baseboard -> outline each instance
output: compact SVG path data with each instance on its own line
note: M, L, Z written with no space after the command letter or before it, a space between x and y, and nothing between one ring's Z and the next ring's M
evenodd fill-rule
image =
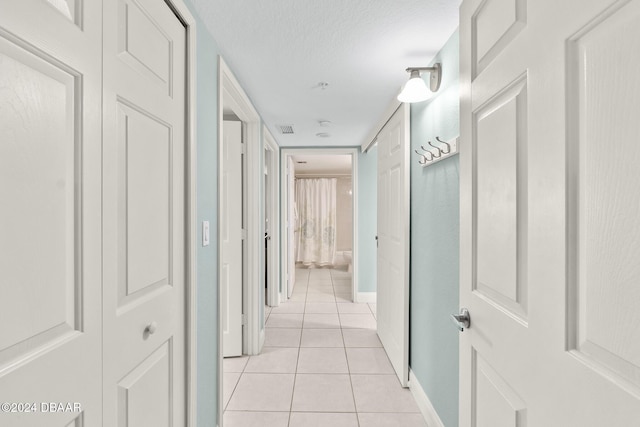
M377 299L377 293L375 292L357 292L356 297L356 302L359 303L376 303Z
M427 395L412 371L410 369L409 374L409 387L421 412L424 417L428 427L444 427L443 423L439 417Z

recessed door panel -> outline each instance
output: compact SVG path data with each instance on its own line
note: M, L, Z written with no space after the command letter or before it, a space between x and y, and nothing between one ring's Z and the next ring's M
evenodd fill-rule
M120 211L122 226L121 230L120 251L122 259L121 279L125 281L122 298L137 294L136 297L164 285L171 285L171 260L172 210L172 156L173 148L171 127L146 113L122 104L118 104L119 114L118 120L121 154L119 171L120 189Z
M473 17L474 45L474 66L477 73L481 72L517 35L526 24L527 0L485 0Z
M122 379L118 385L119 400L118 405L118 427L148 426L159 427L168 427L172 426L171 413L172 390L171 385L171 372L172 344L170 341L165 343Z
M403 208L402 199L401 201L402 192L397 190L403 187L401 167L395 166L388 171L388 193L390 197L389 202L389 208L392 212L387 218L388 221L391 217L395 220L388 222L389 239L396 245L402 244L404 224L396 219L400 217Z
M79 210L81 206L80 193L75 190L79 183L79 164L75 155L78 138L76 123L81 122L76 96L76 82L78 77L64 67L18 46L6 39L0 37L0 77L5 89L0 100L0 134L4 135L0 148L0 168L5 178L0 180L0 198L3 202L3 219L0 225L0 271L7 286L0 301L0 309L5 324L13 326L0 333L0 362L53 342L62 335L81 329L81 300L78 295L82 288L82 281L78 273L81 268L81 249L77 246L81 239L81 232Z
M72 22L81 27L82 27L82 8L83 0L47 0L51 6L53 6L57 10L64 16Z
M474 395L476 399L475 406L475 411L476 427L526 427L526 408L524 403L519 396L515 393L504 379L484 360L474 352L474 359L475 363L474 370L475 377L474 380L476 389Z
M476 240L476 277L475 290L524 321L527 312L526 259L526 81L520 80L496 96L475 114L476 186L477 235Z
M577 325L571 333L573 347L618 377L626 378L640 395L640 335L634 326L640 319L636 305L640 300L640 264L635 260L640 259L640 196L637 166L640 162L640 146L635 142L640 132L640 124L633 112L640 111L639 84L634 71L640 64L637 55L629 55L640 36L640 8L637 3L632 3L606 18L596 22L572 42L570 63L572 90L569 101L578 111L573 126L577 159L573 164L576 196L572 220L578 225L573 243L576 259L574 282L570 284L577 304L572 308ZM609 74L610 68L604 65L613 63L625 65L616 69L615 79Z
M80 414L79 416L72 421L67 425L64 427L82 427L84 426L83 417L84 419L83 414Z
M120 58L126 63L150 81L165 88L170 95L172 94L171 78L173 53L173 42L160 25L142 5L136 2L130 2L120 1L119 10L120 29L118 34Z

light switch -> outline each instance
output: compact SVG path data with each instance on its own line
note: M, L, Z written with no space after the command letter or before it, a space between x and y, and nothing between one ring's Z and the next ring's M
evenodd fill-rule
M202 246L209 246L210 242L210 228L209 221L203 221L202 226Z

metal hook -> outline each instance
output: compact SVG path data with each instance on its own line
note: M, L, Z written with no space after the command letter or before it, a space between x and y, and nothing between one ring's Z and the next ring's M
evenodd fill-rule
M445 154L449 154L451 152L451 148L450 144L442 140L438 137L436 137L436 140L441 143L446 145L447 147L447 151L442 150L443 153Z
M443 154L447 154L447 153L443 151L440 147L436 146L433 145L431 141L428 141L428 144L432 147L437 149L440 155L437 157L439 157Z
M419 160L419 164L424 165L428 163L429 162L433 161L433 153L429 152L431 151L427 151L431 156L431 158L429 160L427 157L424 153L421 153L417 150L414 151L423 158L421 159L423 160Z
M437 155L430 150L425 148L424 146L421 146L422 150L423 150L432 154L432 156L436 158L440 158L442 154L441 150L437 147L431 146L438 150L438 154ZM429 144L431 145L430 141Z

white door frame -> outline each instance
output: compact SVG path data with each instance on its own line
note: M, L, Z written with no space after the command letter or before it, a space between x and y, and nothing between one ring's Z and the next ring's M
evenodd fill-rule
M196 21L183 0L165 0L186 28L186 86L186 120L185 124L186 162L186 210L185 221L187 229L186 234L186 265L185 296L187 307L186 331L185 335L186 341L186 410L188 427L196 427L197 422L197 268L198 233L197 218L197 142L196 127L197 105L196 101L197 85L196 71L197 67L196 41L197 37Z
M353 265L352 282L352 298L353 302L358 302L358 278L359 274L358 261L358 159L359 148L342 148L338 147L328 148L309 148L298 147L294 148L281 148L281 152L280 165L286 165L289 157L295 155L351 155L352 159L352 186L353 190L352 205L352 221L353 225L352 234L352 261ZM281 227L281 234L282 250L280 259L281 265L283 288L281 299L283 301L287 301L286 287L288 270L287 265L289 250L287 242L287 227ZM282 167L280 181L281 185L280 189L281 199L281 212L286 212L289 201L287 195L287 187L286 167Z
M263 132L264 150L271 152L271 162L267 165L270 176L270 193L272 200L270 207L269 217L271 222L270 226L270 230L271 239L268 243L271 257L268 267L269 280L268 283L268 305L273 306L278 306L280 301L280 206L279 202L280 194L279 176L280 164L279 147L273 136L264 124L261 132ZM265 193L265 198L269 195Z
M220 186L223 168L222 143L222 129L224 105L230 108L243 123L246 133L243 137L246 148L243 176L246 193L244 197L246 235L243 258L243 311L245 315L246 323L243 333L243 354L254 355L259 353L264 342L264 325L261 325L260 308L260 293L264 251L263 242L264 234L261 215L261 183L263 171L261 159L262 153L260 138L261 119L248 97L223 58L219 55L218 68L218 207L221 203ZM219 409L218 422L222 427L223 390L222 385L223 371L222 334L219 330L222 323L220 296L220 289L218 285L218 405ZM218 256L216 261L218 266L218 282L220 284L221 242L218 238ZM217 231L221 236L220 222L218 217Z

